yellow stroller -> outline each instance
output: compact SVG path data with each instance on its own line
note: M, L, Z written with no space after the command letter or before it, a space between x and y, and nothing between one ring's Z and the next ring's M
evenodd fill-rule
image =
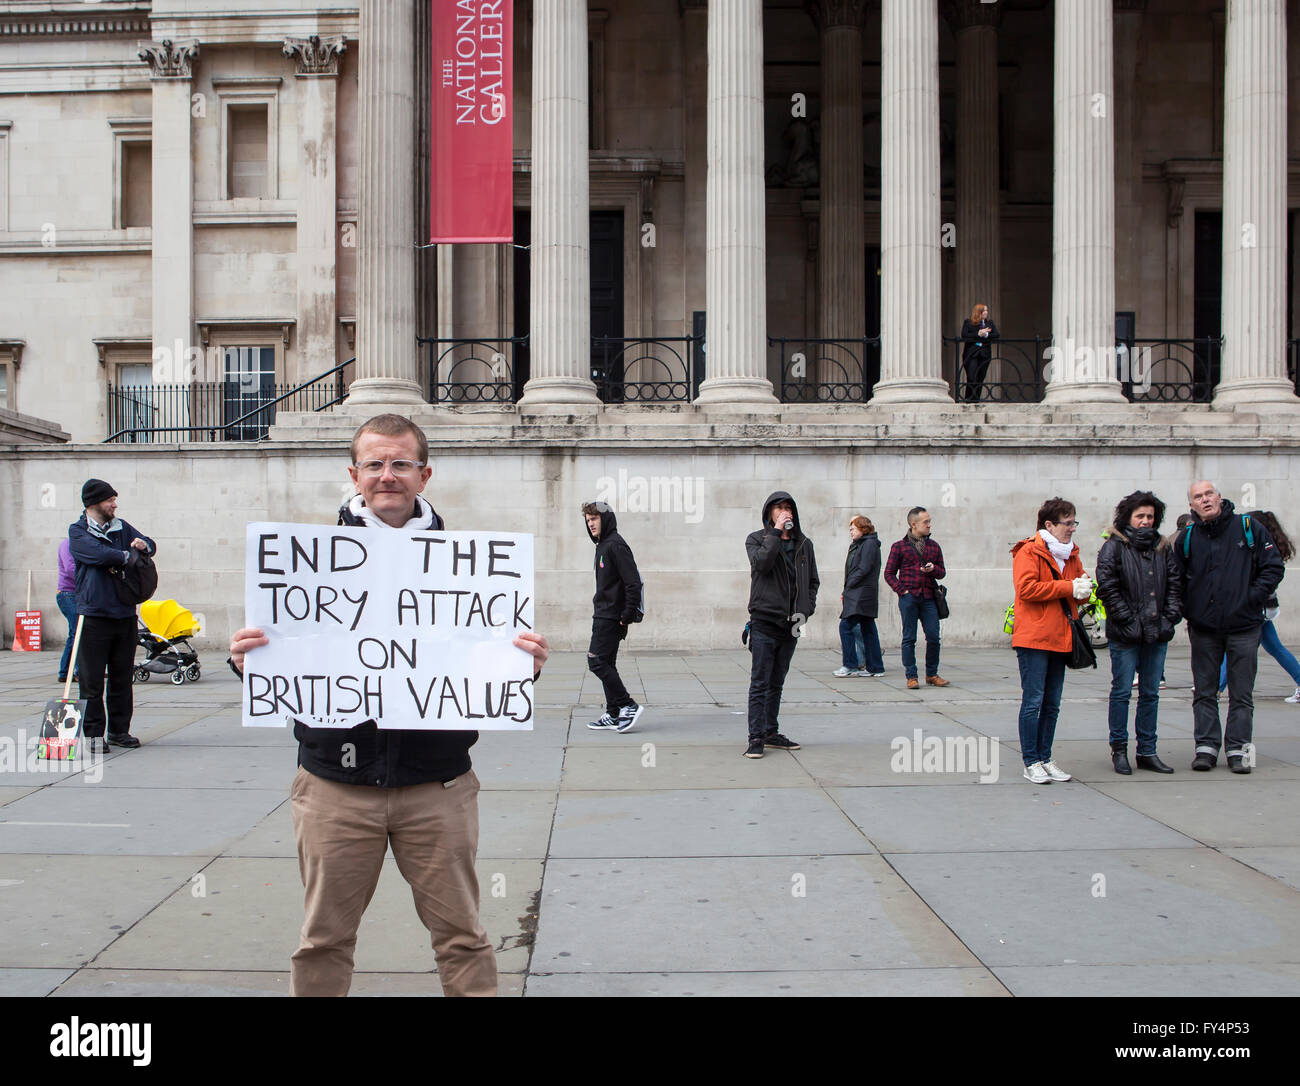
M197 654L186 640L198 632L194 615L173 599L159 601L153 600L141 604L138 625L137 646L145 648L148 657L134 666L132 682L147 682L153 674L168 674L173 685L181 685L187 680L198 681L202 674Z

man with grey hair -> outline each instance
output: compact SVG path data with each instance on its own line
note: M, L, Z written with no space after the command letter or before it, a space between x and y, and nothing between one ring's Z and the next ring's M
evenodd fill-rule
M1265 607L1283 577L1283 565L1271 536L1262 524L1234 511L1233 503L1223 498L1212 481L1200 480L1189 487L1189 503L1194 522L1177 533L1174 543L1174 558L1189 632L1194 689L1194 771L1211 771L1216 765L1221 745L1233 773L1249 773L1252 765L1253 691ZM1226 732L1221 731L1217 699L1219 668L1226 653L1230 696Z

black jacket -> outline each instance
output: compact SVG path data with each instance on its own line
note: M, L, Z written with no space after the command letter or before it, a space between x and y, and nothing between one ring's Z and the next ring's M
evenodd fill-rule
M469 748L478 740L478 731L380 729L373 720L350 728L312 728L295 720L294 735L299 743L298 764L315 776L348 784L395 787L449 780L470 771ZM361 499L353 498L340 509L338 524L353 527L369 526L350 506ZM429 504L418 498L413 516L427 510L427 530L444 530L443 520Z
M594 562L596 589L593 599L593 618L612 619L628 624L641 621L642 615L642 582L630 547L618 532L615 513L611 510L601 513L601 532L598 538L587 532L596 547Z
M1108 640L1124 644L1149 644L1171 640L1182 614L1181 586L1170 545L1156 534L1152 546L1144 548L1138 546L1119 530L1113 530L1102 546L1097 561L1097 591L1106 611L1106 635Z
M1220 515L1212 521L1199 520L1176 535L1172 547L1179 578L1184 615L1190 626L1208 632L1229 633L1247 630L1264 622L1263 611L1267 600L1274 594L1284 575L1284 567L1271 536L1260 522L1252 520L1253 549L1247 547L1241 514L1235 513L1232 501L1224 500ZM1185 543L1189 553L1184 557Z
M115 520L116 528L106 532L93 532L84 512L80 519L69 526L68 536L70 550L75 562L77 613L88 617L127 618L136 616L136 607L121 601L117 596L110 570L120 569L133 560L137 552L129 547L132 539L141 538L147 545L147 553L152 557L156 552L156 544L124 520Z
M964 342L962 358L963 365L972 360L991 361L991 342L1000 338L996 325L992 320L987 321L989 336L981 338L978 334L981 325L972 322L969 318L964 321L961 332L961 338Z
M841 617L860 616L876 618L878 614L879 579L881 568L881 544L876 533L866 534L851 542L846 560L842 610Z
M747 536L746 548L751 568L751 590L748 609L752 619L790 630L793 616L799 614L809 619L815 611L819 580L812 541L802 533L797 507L788 492L778 491L769 496L762 508L763 528ZM793 578L785 556L781 533L770 521L769 510L778 501L789 501L794 508L793 549Z

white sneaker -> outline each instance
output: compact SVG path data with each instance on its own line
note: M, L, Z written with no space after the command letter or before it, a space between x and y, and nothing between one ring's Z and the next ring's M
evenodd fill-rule
M1135 673L1134 677L1132 681L1132 686L1136 687L1139 685L1140 675Z
M842 666L832 673L836 677L846 677L854 674L854 670Z
M865 668L861 668L849 672L850 677L871 677L872 673Z
M616 723L616 729L620 734L631 730L644 712L644 707L634 703L620 709Z
M1040 784L1051 783L1051 779L1044 770L1043 763L1039 762L1025 767L1023 774L1025 778L1036 784Z
M1284 699L1285 703L1296 704L1300 704L1300 687L1297 687L1295 693L1291 696Z
M1064 782L1072 779L1070 775L1062 771L1052 760L1042 763L1040 763L1044 771L1051 780L1058 782Z

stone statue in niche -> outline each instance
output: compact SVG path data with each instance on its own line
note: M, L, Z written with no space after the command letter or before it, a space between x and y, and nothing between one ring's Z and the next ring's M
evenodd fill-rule
M819 181L819 163L818 130L814 123L806 118L794 117L782 132L782 140L787 150L784 161L773 165L767 170L766 177L767 184L772 187L787 187L804 188L815 187Z

